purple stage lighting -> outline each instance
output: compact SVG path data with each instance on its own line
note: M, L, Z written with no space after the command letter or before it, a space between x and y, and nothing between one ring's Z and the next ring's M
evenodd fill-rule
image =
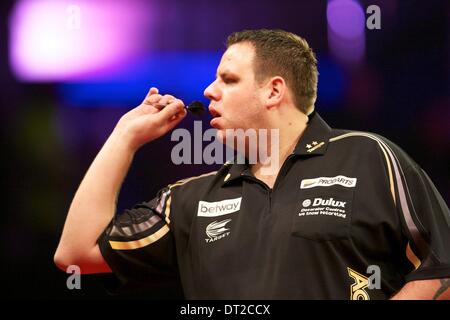
M78 80L87 78L93 75L108 73L112 69L124 62L144 54L149 45L152 16L152 6L142 1L133 0L124 2L108 0L97 1L79 0L75 2L60 0L22 0L17 2L11 13L9 21L10 39L9 51L10 64L13 72L19 80L35 82Z
M328 2L327 9L328 33L328 40L331 53L340 60L347 63L354 63L358 62L364 57L365 45L365 16L364 11L359 3L353 0L333 0Z

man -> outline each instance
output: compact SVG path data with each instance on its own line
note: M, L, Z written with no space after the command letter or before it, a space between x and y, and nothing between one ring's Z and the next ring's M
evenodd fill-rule
M90 167L74 197L55 257L56 264L63 270L70 264L79 265L83 273L113 272L122 285L153 284L180 279L185 297L191 299L389 299L416 299L449 298L450 256L450 216L448 208L425 173L399 148L384 138L374 134L331 129L314 110L317 88L317 70L315 57L305 40L291 33L279 30L250 30L232 34L218 68L216 80L205 90L205 96L210 99L211 125L218 130L217 137L227 144L226 129L278 129L279 137L276 152L279 162L275 170L263 172L268 162L225 164L219 171L179 181L162 189L153 200L140 204L118 216L114 215L117 195L135 153L141 146L169 132L186 114L183 102L170 95L161 96L156 88L152 88L142 104L123 116ZM168 105L159 111L157 105Z

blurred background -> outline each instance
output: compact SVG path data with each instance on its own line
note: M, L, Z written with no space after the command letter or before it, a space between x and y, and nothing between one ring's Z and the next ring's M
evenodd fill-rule
M140 103L151 86L157 86L162 93L172 93L187 102L204 99L203 90L213 80L227 36L232 32L250 28L281 28L305 37L318 56L320 77L316 108L332 127L377 132L401 146L429 175L448 204L450 200L450 100L449 92L450 56L450 2L446 0L370 0L366 1L348 0L242 0L238 1L176 0L124 1L102 0L19 0L1 2L0 57L1 85L0 103L3 200L1 231L2 291L12 298L110 298L103 288L102 276L82 276L82 290L67 290L66 275L53 265L53 256L71 200L88 167L122 114ZM175 144L168 135L144 147L138 152L120 194L118 210L130 207L135 203L151 199L160 188L179 179L217 169L217 166L171 164L170 151ZM189 115L180 125L192 131L194 117ZM204 130L209 128L209 115L202 117Z

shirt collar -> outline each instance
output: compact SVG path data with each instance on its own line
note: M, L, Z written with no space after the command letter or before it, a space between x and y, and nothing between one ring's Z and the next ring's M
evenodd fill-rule
M294 154L305 156L316 155L322 155L326 152L328 145L331 133L331 129L325 121L320 117L318 113L314 111L309 117L308 123L294 150Z
M251 174L250 167L246 160L246 163L226 163L225 166L230 166L230 168L224 178L222 185L223 185L230 182L243 176L251 176ZM232 161L237 161L235 157Z
M308 116L308 123L293 152L294 155L305 157L320 155L322 155L326 152L331 134L331 129L325 121L320 117L318 113L315 111ZM230 182L243 176L252 176L249 165L246 160L246 163L226 163L225 166L231 166L224 178L223 184Z

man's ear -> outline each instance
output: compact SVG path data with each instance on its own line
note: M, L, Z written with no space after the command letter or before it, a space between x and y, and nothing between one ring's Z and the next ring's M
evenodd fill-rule
M276 76L271 78L270 78L265 87L265 93L266 91L265 97L266 107L270 109L271 108L278 106L285 96L287 89L285 80L281 77L280 76Z

